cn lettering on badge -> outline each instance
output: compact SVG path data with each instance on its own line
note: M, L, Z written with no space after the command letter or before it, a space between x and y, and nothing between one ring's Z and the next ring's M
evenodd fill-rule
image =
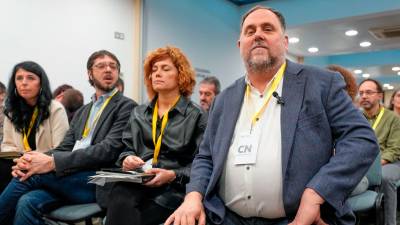
M252 144L248 145L243 145L239 146L238 151L239 154L251 154L252 146Z
M234 161L236 165L251 164L255 164L256 162L257 153L258 149L259 137L258 133L253 132L255 133L251 134L248 133L240 135L239 139L234 152L235 156L235 157Z

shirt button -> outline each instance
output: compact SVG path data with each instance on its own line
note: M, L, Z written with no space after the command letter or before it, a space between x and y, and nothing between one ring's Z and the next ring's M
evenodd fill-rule
M247 166L246 169L249 170L250 170L250 166Z
M261 93L260 98L263 98L263 95Z
M250 194L248 197L247 195L247 199L250 200L251 198Z

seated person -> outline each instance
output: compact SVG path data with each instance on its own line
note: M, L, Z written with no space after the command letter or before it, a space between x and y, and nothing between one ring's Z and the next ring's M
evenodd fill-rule
M108 207L106 225L121 224L158 224L163 222L179 205L182 201L185 193L185 184L189 181L189 177L192 160L197 152L206 126L206 114L189 99L195 84L195 74L187 59L179 49L172 47L164 47L151 52L147 57L144 64L145 82L148 94L152 101L135 108L131 115L128 125L123 134L123 141L127 148L121 155L117 163L122 166L123 170L133 170L141 168L147 173L154 174L154 178L143 184L117 182L112 190Z
M1 146L1 151L18 151L22 153L35 150L41 152L45 152L59 145L69 127L66 113L63 106L59 102L52 100L51 92L48 78L45 72L41 66L34 62L26 61L18 64L14 66L8 86L8 96L5 103L4 137ZM11 179L11 172L12 160L2 160L0 172L0 190L1 192Z
M78 90L74 89L68 89L63 93L63 97L60 102L64 106L67 113L69 123L70 122L71 122L75 113L79 108L83 106L84 100L83 94Z
M74 89L73 88L71 85L67 84L63 84L59 86L54 90L54 91L52 95L54 100L59 101L57 102L61 102L61 100L62 100L64 96L64 92L70 89Z
M376 80L368 78L362 81L359 86L360 105L363 109L363 113L373 129L378 140L381 154L382 176L382 181L381 188L385 197L384 205L385 221L385 225L396 225L397 211L397 184L400 180L400 118L393 112L385 108L382 104L384 92L381 84Z
M3 105L6 94L6 89L5 85L1 82L0 83L0 144L1 144L3 137L3 131L4 113L4 107ZM1 148L0 146L0 150L1 152Z
M105 50L100 50L92 54L87 61L87 75L89 82L94 88L91 102L87 104L77 111L70 128L60 144L45 154L37 151L25 153L22 157L15 159L16 163L11 174L15 176L0 195L0 225L14 224L29 225L45 225L42 215L62 205L92 203L96 201L101 205L108 195L107 190L96 192L96 185L87 183L88 177L94 175L97 169L113 166L124 148L122 141L122 133L128 121L131 112L136 103L120 94L115 87L120 71L120 64L118 58L110 52Z

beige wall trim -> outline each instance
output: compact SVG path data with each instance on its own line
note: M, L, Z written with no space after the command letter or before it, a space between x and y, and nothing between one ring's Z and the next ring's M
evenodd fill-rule
M132 96L133 100L134 100L140 104L142 99L142 62L142 49L141 45L142 41L142 14L143 10L142 5L142 0L132 0L134 4L133 5L134 17L133 38L134 42L133 47L133 75L132 73L133 79L133 91Z

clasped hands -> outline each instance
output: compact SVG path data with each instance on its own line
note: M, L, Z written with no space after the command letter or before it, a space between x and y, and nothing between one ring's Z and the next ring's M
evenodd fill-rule
M176 178L176 173L172 170L163 169L159 168L152 168L143 172L149 174L153 174L156 176L142 185L144 185L150 187L158 187L171 182ZM131 155L126 157L123 161L122 165L122 169L125 171L134 170L139 168L143 166L145 163L142 159L136 156Z
M20 181L24 181L33 175L38 174L42 174L47 173L55 169L55 165L53 157L36 151L27 152L22 156L13 160L15 164L12 168L12 173L11 171L12 176L16 178L20 178Z

